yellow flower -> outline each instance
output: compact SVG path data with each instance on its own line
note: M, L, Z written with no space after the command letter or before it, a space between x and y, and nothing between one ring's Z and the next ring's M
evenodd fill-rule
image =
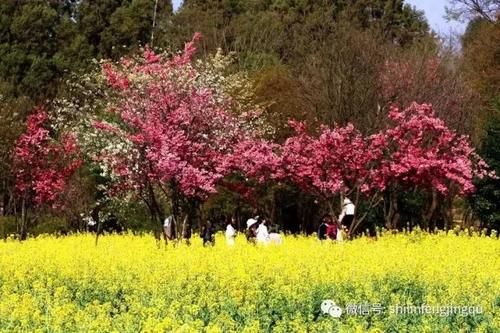
M376 332L410 330L415 332L456 331L496 331L500 329L500 278L500 241L494 238L441 233L429 234L419 233L385 235L375 241L362 238L340 244L319 242L311 237L284 237L282 246L259 247L249 244L240 236L233 247L226 246L223 235L217 235L215 247L205 248L199 239L194 239L191 246L181 245L158 248L152 236L116 235L102 237L96 248L93 236L84 234L59 238L44 236L21 243L10 240L0 243L0 331L103 332L260 332L264 331L287 332L323 332L327 331L354 332ZM390 313L390 306L422 304L436 306L476 306L482 311L471 316L405 315ZM383 312L358 315L346 312L347 307L354 304L381 305ZM340 319L321 312L321 302L330 299L344 309Z

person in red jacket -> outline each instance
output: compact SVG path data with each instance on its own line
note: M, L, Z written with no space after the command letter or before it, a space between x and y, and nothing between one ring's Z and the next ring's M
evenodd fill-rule
M326 234L328 238L332 240L336 240L337 236L337 232L338 230L337 225L331 216L328 216L327 223L327 227Z

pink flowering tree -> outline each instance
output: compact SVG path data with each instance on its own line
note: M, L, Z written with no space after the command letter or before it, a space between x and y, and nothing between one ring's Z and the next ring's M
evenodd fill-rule
M239 152L232 158L235 165L246 175L264 182L269 180L290 181L327 204L331 212L334 213L334 199L350 196L358 208L362 202L364 209L363 215L356 212L355 218L349 229L349 233L354 233L371 210L384 201L386 225L391 228L395 228L394 218L397 214L397 196L405 191L417 190L429 193L432 199L422 216L425 225L430 219L436 208L438 195L451 201L455 195L466 195L474 191L473 181L474 177L494 176L487 172L487 167L483 160L475 153L468 138L449 129L442 120L436 117L430 105L416 103L401 111L396 107L392 107L388 117L391 123L386 130L371 136L364 136L350 124L343 127L336 126L332 128L322 125L318 135L309 134L304 123L289 122L296 132L281 145L260 141L241 142Z
M336 126L332 128L325 126L321 126L319 136L313 136L308 134L304 123L290 122L296 134L287 139L282 148L282 175L303 189L325 202L332 214L336 211L334 207L334 199L339 197L341 203L344 196L352 196L356 205L362 200L367 199L369 209L381 202L373 183L373 177L382 157L383 147L375 137L365 137L350 124L343 127ZM355 219L349 229L350 233L354 232L366 216L366 214Z
M423 214L422 219L426 228L436 209L439 196L451 200L456 195L466 195L474 192L473 177L481 178L495 175L489 172L486 164L475 152L471 145L468 137L459 134L448 128L442 120L436 117L432 106L427 104L414 104L403 110L395 106L390 109L389 118L395 125L377 135L385 147L385 156L374 178L376 185L387 193L385 214L387 227L394 228L397 224L397 199L398 191L405 190L422 190L431 194L431 202Z
M16 179L16 190L21 206L21 215L20 234L22 239L26 238L28 225L36 221L36 215L32 216L32 211L47 204L59 208L61 196L65 193L69 179L81 164L78 148L74 136L65 133L56 141L52 136L48 116L45 108L38 108L27 118L25 131L18 139L13 152L14 156L14 171Z
M247 177L261 183L272 181L280 183L287 182L294 184L303 191L312 195L327 205L332 215L336 211L334 201L345 196L353 196L356 203L368 197L369 206L373 207L380 202L380 196L374 195L374 189L372 185L373 176L377 174L373 171L382 157L383 147L380 142L371 137L366 138L350 124L344 127L336 126L332 128L321 126L319 135L308 134L305 123L290 120L290 124L296 133L288 139L282 145L263 140L251 140L241 142L237 147L231 161L233 170L237 170ZM349 227L352 233L365 216L362 216Z
M146 48L142 57L135 59L126 59L117 64L103 64L103 73L111 89L113 100L104 115L93 119L93 127L103 144L94 149L93 158L108 172L114 183L112 194L133 193L146 204L156 225L160 226L165 214L160 201L165 200L170 202L175 216L180 217L182 202L188 202L192 209L192 202L201 202L217 190L217 186L231 170L227 161L234 152L234 147L244 140L249 140L259 132L258 119L259 112L251 110L241 102L232 98L226 89L227 80L220 79L221 75L212 75L204 69L197 67L193 57L195 50L194 44L200 35L195 35L192 41L186 44L183 52L172 57L157 54ZM182 215L193 214L185 210Z

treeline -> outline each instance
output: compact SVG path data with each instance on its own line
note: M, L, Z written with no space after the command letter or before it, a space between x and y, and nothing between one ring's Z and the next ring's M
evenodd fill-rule
M229 71L248 76L253 85L253 103L265 109L264 118L274 128L273 139L281 143L292 134L287 119L303 120L312 125L352 123L367 136L385 127L387 111L392 104L407 106L413 101L433 104L438 116L459 133L469 135L489 164L499 172L498 122L500 66L499 61L500 30L497 18L489 11L467 7L468 1L455 1L450 13L473 16L460 42L461 52L446 45L430 30L423 13L400 0L315 1L241 0L186 0L175 14L169 0L104 0L96 2L83 0L23 1L5 0L0 5L0 191L4 215L14 222L22 210L15 194L15 178L12 171L12 151L16 140L24 129L24 121L36 105L46 104L50 111L50 100L73 99L80 92L75 86L87 73L95 71L101 58L117 60L126 55L133 55L146 45L175 54L196 31L202 34L197 56L203 60L220 50L234 57ZM214 218L233 215L241 219L257 208L285 229L293 231L313 231L324 206L292 185L266 185L258 188L255 202L250 203L223 188L200 207L199 216ZM145 221L146 209L139 202L123 204L110 203L96 207L100 191L95 189L100 183L93 170L84 167L73 178L67 200L70 205L63 210L47 207L37 223L39 230L79 230L85 225L81 214L97 216L112 212L133 229L150 228ZM450 209L459 207L467 224L478 218L488 227L499 227L498 179L480 181L477 193L466 201L450 205L447 198L442 198L432 219L432 227L450 226ZM417 189L398 194L396 228L421 225L421 212L427 209L433 193ZM366 218L362 230L384 224L383 204ZM16 223L4 224L4 234L15 232Z

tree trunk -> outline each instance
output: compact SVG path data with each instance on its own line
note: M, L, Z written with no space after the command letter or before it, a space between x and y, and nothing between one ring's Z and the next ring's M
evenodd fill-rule
M26 205L26 201L23 197L22 203L21 214L21 221L19 231L19 236L21 241L26 240L27 238L27 232L28 218L28 213Z
M425 230L429 230L431 220L437 207L438 201L438 195L436 191L437 190L432 190L432 195L431 204L430 204L428 209L423 214L422 219L423 223L423 227Z
M164 215L162 210L156 198L152 184L148 182L147 186L149 206L152 220L155 226L155 237L159 243L161 239L162 233L166 244L168 239L163 231L163 225Z
M99 204L97 204L92 210L90 214L91 219L96 222L96 235L95 244L97 247L98 243L99 237L102 231L102 225L101 221L99 217L99 213L102 208L103 207Z
M6 231L5 227L6 221L4 217L5 217L4 203L0 203L0 221L2 228L2 238L3 238L5 242L7 238L6 235Z
M96 231L95 246L99 245L98 244L99 236L102 230L102 224L99 218L97 218L96 223Z
M453 224L453 197L450 195L445 199L446 205L445 205L443 214L444 216L444 230L449 230L449 229Z
M360 222L358 225L357 220L357 212L359 208L358 208L360 192L359 191L359 187L357 187L356 189L355 200L354 206L355 204L355 210L353 219L350 226L349 227L347 236L351 239L352 235L362 221L358 221Z
M327 201L327 204L329 212L329 214L333 217L335 217L335 213L332 202L331 203L328 199Z
M390 190L387 196L388 206L388 208L385 208L387 204L385 202L384 205L385 225L387 229L391 230L397 228L397 226L399 222L399 217L397 196L396 196L394 191Z

